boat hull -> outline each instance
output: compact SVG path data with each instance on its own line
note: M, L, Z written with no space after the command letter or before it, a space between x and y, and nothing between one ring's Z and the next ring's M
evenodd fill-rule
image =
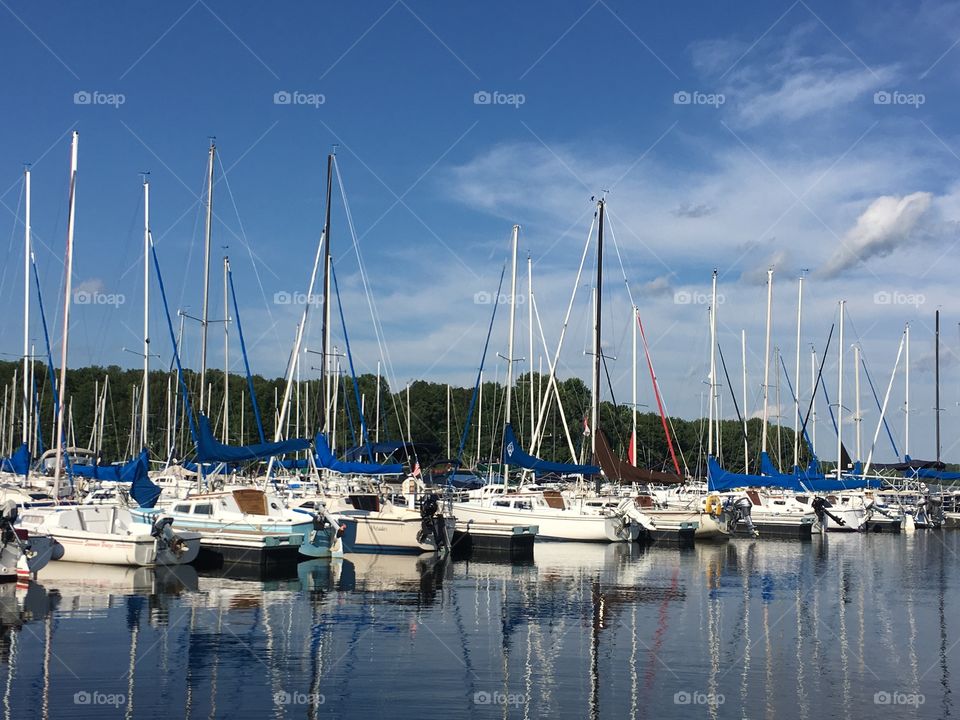
M337 514L344 524L344 531L342 536L343 552L350 553L419 554L426 552L433 552L438 549L430 537L427 542L421 542L418 538L421 528L421 520L416 517L396 518L382 517L378 514L366 514L362 512L342 512ZM455 518L443 518L443 525L446 536L445 546L449 548L453 541L456 525Z
M493 508L462 503L454 505L454 513L460 522L491 523L509 526L525 526L534 525L538 527L538 539L548 541L597 542L635 542L640 536L640 526L634 523L627 527L625 533L622 521L618 518L599 515L580 515L574 514L562 515L516 510L508 508Z

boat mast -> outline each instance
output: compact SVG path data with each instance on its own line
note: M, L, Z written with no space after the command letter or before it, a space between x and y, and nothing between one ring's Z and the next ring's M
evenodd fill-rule
M28 366L30 354L29 335L30 300L30 271L31 247L31 194L30 171L29 166L24 171L25 213L24 252L24 285L23 318L23 400L22 439L23 443L28 443L31 424L29 420L31 403L30 398L31 394L28 375Z
M201 323L202 331L201 354L200 389L200 403L199 412L204 414L206 406L205 402L206 392L207 344L209 300L210 261L212 230L212 218L214 162L216 149L215 139L211 138L208 154L207 195L205 229L204 282L203 302Z
M714 269L712 275L711 300L709 316L710 328L710 344L708 414L708 440L707 455L711 458L714 454L714 386L716 371L716 305L717 291L716 293L718 271Z
M224 256L223 263L224 285L224 389L223 411L224 413L223 430L223 442L229 444L229 421L230 417L229 410L229 363L230 359L229 352L229 303L228 299L229 291L229 281L230 265L228 256Z
M744 473L749 474L749 459L747 413L747 384L746 355L746 346L745 329L741 329L741 349L742 371L742 397L744 410L742 419L743 427L744 453Z
M796 338L795 374L794 385L795 389L794 398L794 432L793 455L793 467L799 467L799 446L800 386L800 366L801 344L801 327L803 292L803 284L804 278L802 270L798 282L797 327Z
M855 374L855 412L854 417L855 423L856 461L862 460L861 449L861 425L862 421L860 399L860 347L858 343L853 346L854 352Z
M594 343L593 376L592 416L591 427L591 449L592 455L596 454L596 438L598 430L600 399L600 380L602 353L601 339L602 335L602 280L603 258L603 239L605 212L605 200L601 199L598 203L599 214L598 227L597 264L596 284L594 310ZM600 481L598 476L597 482L598 490Z
M528 339L529 369L530 429L531 427L530 448L532 452L533 437L536 429L534 385L533 382L534 377L533 332L533 296L532 273L532 261L530 253L528 251L527 264L528 286L527 298L528 312Z
M375 408L376 412L375 429L375 443L379 443L380 435L380 407L381 385L381 361L377 360L377 377L376 381L377 385L376 390Z
M508 343L505 411L505 424L509 425L511 421L514 349L515 313L515 306L517 271L517 258L519 225L515 224L512 230L511 245L512 267ZM509 483L509 466L504 464L503 475L505 484Z
M768 268L767 293L766 328L764 365L763 400L761 447L761 453L767 453L767 439L768 417L769 410L768 401L769 362L770 352L772 312L772 298L773 268Z
M941 412L940 401L940 310L935 311L935 424L936 460L938 464L941 460L941 431L940 416Z
M55 501L59 502L59 493L63 459L63 436L66 389L65 385L68 350L69 320L71 304L73 252L75 214L75 198L78 161L78 143L79 135L77 131L73 131L72 136L66 247L65 264L65 285L63 331L61 347L61 362L59 388L59 404L57 416L56 453L53 492Z
M144 174L143 184L144 202L144 265L143 269L144 287L143 328L143 391L141 411L141 448L148 448L149 379L150 365L149 310L149 268L150 264L149 191L149 182Z
M481 368L479 375L478 406L478 419L477 442L477 451L475 465L479 464L481 453L481 442L483 425L482 423L483 395L483 372Z
M637 446L637 340L638 308L633 305L631 322L632 328L632 398L631 413L632 417L631 452L631 464L636 468Z
M811 436L811 441L815 453L817 448L816 435L816 426L817 418L815 392L816 388L817 362L815 346L811 345Z
M839 311L840 315L839 322L838 365L837 433L837 479L841 479L842 465L842 431L843 409L843 368L844 346L844 311L845 301L841 300L839 303Z
M910 324L906 322L905 333L906 354L905 363L905 402L904 406L905 418L905 439L904 450L905 460L910 454L909 444L910 438L910 422L909 418L910 408L910 384L909 380L910 374Z
M331 267L330 236L332 185L332 173L334 158L334 153L329 153L327 160L327 171L326 204L323 237L323 266L324 270L323 283L323 303L321 359L324 405L321 417L321 429L327 433L330 420L328 414L331 398L331 384L329 376L330 368L330 358L328 354L331 327L330 318L331 309L329 300L331 285L330 271ZM308 295L308 305L311 299Z

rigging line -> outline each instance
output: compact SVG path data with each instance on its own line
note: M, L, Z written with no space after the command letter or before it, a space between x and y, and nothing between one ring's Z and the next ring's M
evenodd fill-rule
M468 409L457 453L457 457L458 467L461 462L470 427L471 420L481 381L490 339L496 316L506 268L506 263L502 267L496 295L497 302L494 302L494 306L489 325L478 371L477 378Z
M866 365L865 356L861 346L860 353L861 364L864 370L867 380L875 401L879 410L882 410L879 398L876 389L869 371ZM885 415L882 418L882 422L893 449L894 457L899 457L899 453L891 431Z
M566 418L561 399L558 385L554 381L553 386L556 397L557 404L571 457L576 461L577 455ZM532 305L542 345L548 361L548 369L552 376L555 372L555 366L550 363L549 353L535 295L532 299ZM552 404L552 397L550 393L550 385L549 383L541 402L540 414L537 419L538 425ZM534 448L531 439L531 455L539 456L540 443Z
M335 171L354 250L358 261L358 267L370 314L381 360L382 360L388 385L393 388L398 387L396 372L386 343L382 325L379 320L379 315L360 251L359 243L349 203L346 194L336 155L334 155L332 164ZM391 391L391 398L401 437L403 433L403 426L397 395ZM412 443L412 438L407 438L407 442Z
M281 341L277 330L272 311L268 302L260 273L257 264L257 260L248 241L242 219L229 181L228 174L224 169L221 154L216 154L216 158L220 165L221 173L220 177L224 182L239 225L240 235L230 231L243 245L247 251L268 316L271 322L271 329L274 329L274 335L277 343ZM279 279L278 275L270 269L268 265L264 263L265 267Z

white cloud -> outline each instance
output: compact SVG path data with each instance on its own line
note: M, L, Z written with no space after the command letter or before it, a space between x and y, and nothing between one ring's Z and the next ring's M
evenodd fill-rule
M845 233L839 246L821 270L823 276L832 277L874 258L887 256L898 248L916 241L921 232L920 226L931 207L933 195L928 192L916 192L902 197L892 196L882 196L873 201L857 219L855 226Z

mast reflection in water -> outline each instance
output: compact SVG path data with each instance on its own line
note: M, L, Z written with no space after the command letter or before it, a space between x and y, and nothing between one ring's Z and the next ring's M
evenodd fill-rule
M4 717L155 717L165 709L176 717L589 717L593 718L780 717L946 717L953 714L951 668L959 635L953 625L958 615L957 534L918 533L901 536L828 535L807 543L742 540L684 550L617 545L537 544L534 561L520 564L366 555L304 563L287 575L268 579L199 576L190 566L158 571L51 563L37 583L0 586L0 673Z

